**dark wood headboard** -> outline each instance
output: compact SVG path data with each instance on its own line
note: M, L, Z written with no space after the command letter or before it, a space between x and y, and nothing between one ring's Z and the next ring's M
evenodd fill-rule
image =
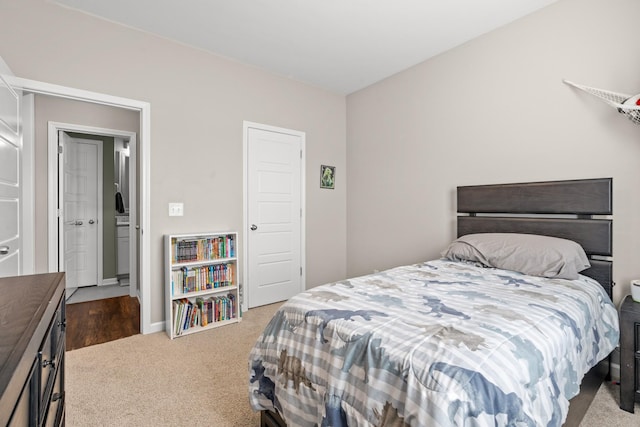
M563 238L575 241L582 246L590 259L591 268L580 273L596 279L611 297L613 284L612 275L612 219L604 217L612 215L612 178L554 181L492 185L464 186L457 187L457 236L475 233L517 233L536 234Z

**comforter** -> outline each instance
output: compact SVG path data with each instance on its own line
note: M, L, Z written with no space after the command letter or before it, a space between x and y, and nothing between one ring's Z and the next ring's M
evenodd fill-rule
M617 311L600 285L591 279L581 275L578 280L550 279L442 259L392 269L383 272L316 287L294 297L280 307L255 344L249 358L249 399L254 410L276 410L290 426L561 426L567 416L568 400L577 394L584 374L614 349L619 339Z

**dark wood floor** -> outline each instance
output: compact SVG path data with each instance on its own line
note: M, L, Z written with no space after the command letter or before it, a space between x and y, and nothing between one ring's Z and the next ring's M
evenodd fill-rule
M140 333L140 312L138 299L128 296L117 297L79 303L67 304L66 309L66 351L115 340Z

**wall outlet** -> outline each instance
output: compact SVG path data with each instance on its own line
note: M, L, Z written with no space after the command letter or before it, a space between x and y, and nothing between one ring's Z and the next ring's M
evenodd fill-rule
M183 216L183 203L169 203L169 216Z

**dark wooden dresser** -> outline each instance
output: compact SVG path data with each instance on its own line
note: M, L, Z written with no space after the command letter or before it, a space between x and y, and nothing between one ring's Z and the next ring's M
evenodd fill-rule
M640 402L640 303L634 302L631 296L626 296L620 308L620 350L621 354L620 373L620 407L629 412L634 412L634 402Z
M55 426L64 425L65 419L64 372L65 340L65 282L64 273L52 273L4 278L0 278L0 426Z

